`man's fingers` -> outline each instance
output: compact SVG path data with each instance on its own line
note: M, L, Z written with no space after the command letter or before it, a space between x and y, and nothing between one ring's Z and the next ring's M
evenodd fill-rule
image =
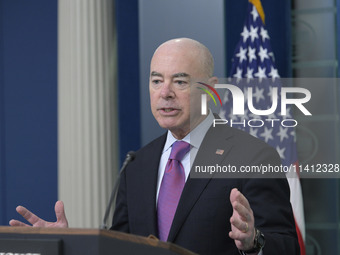
M55 212L57 220L57 221L62 220L64 217L65 219L64 205L62 201L57 201L55 205Z
M250 221L251 219L251 209L246 208L246 207L237 201L234 201L232 205L234 212L236 211L239 216L241 220L246 221ZM236 213L232 214L235 215L235 214Z
M232 224L232 229L229 233L229 237L235 240L235 243L239 250L248 250L252 248L254 242L254 238L255 234L254 235L255 230L252 222L245 222L241 220L238 219L234 220L232 216L231 220Z
M24 207L19 205L16 209L16 211L30 223L34 227L48 227L52 228L53 227L57 227L61 228L68 227L68 223L65 215L63 202L59 201L57 201L55 205L55 211L57 219L57 221L55 222L48 222L40 218ZM31 226L29 225L24 223L16 220L11 220L10 223L11 226Z
M255 229L251 230L250 230L245 234L238 232L230 231L228 236L234 240L237 247L241 250L248 250L252 248L254 243L255 231Z
M44 221L41 219L30 211L24 207L22 206L18 206L16 209L16 211L30 223L33 225L39 221Z
M239 191L236 188L231 191L230 196L230 201L232 205L233 209L233 214L230 220L231 226L231 230L229 233L230 238L234 239L237 247L241 250L249 250L253 246L254 234L254 218L253 213L248 201L244 195Z
M245 233L247 233L249 230L249 226L248 222L236 219L237 218L231 217L230 221L233 226L237 228L240 232Z
M24 227L24 226L26 227L30 227L30 225L24 223L17 220L10 220L9 225L15 227Z
M64 205L62 201L57 201L55 205L55 212L58 224L59 223L61 223L61 227L68 227L68 222L65 214Z
M244 235L240 234L242 233L237 233L233 231L230 231L229 233L229 237L233 239L234 240L236 240L242 242L244 239L245 238Z
M236 201L243 205L246 208L250 210L251 208L249 203L245 196L239 191L237 191L239 190L235 188L233 189L232 190L230 194L230 200L231 204L232 204Z
M249 203L245 196L239 191L235 188L231 191L230 198L230 199L234 212L233 217L239 218L244 221L247 222L252 222L253 220L253 213ZM238 216L235 216L235 212L236 212Z

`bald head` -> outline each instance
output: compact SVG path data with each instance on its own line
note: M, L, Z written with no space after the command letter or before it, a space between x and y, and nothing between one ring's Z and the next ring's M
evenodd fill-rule
M164 52L168 54L176 53L180 52L182 57L184 58L186 57L192 61L194 61L204 74L208 77L212 77L214 70L214 61L212 55L207 47L201 43L195 40L188 38L176 38L178 39L173 39L165 42L158 47L154 53L153 58L159 54L164 54Z

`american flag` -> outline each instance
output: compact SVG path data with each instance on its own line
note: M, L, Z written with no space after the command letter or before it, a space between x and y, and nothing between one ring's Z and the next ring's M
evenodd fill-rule
M264 14L260 0L249 0L247 17L237 46L233 57L229 83L236 85L244 92L245 98L245 111L244 115L233 115L232 109L233 105L232 95L228 89L223 98L223 104L220 111L220 116L224 116L229 122L235 123L234 127L242 129L254 136L263 140L276 149L280 156L284 166L298 165L295 136L295 131L293 127L284 127L293 125L282 125L281 121L292 119L292 112L287 108L287 115L281 116L280 109L281 102L279 94L281 86L280 77L278 71L275 66L273 53L270 44L270 38L267 31L264 26ZM302 255L306 254L304 245L305 235L305 229L302 194L299 176L295 178L287 178L291 191L291 203L293 208L299 240ZM247 92L250 87L252 88L252 103L255 109L260 110L265 110L270 109L273 103L273 88L277 88L278 92L278 101L277 110L268 116L266 115L258 116L250 112L248 108ZM268 119L275 119L275 121L268 121ZM247 125L249 120L251 120L251 124ZM253 127L259 126L263 123L262 127Z

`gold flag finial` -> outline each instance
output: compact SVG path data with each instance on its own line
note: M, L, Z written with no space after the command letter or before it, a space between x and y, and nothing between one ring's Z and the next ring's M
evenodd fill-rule
M253 4L256 7L257 11L259 14L262 20L263 24L265 24L265 16L263 8L260 0L249 0L249 2Z

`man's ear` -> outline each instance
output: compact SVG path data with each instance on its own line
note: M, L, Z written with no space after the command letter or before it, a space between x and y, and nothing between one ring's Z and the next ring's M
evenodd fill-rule
M218 78L215 76L212 77L208 79L208 84L212 86L213 87L215 87L215 84L219 83L218 82Z

